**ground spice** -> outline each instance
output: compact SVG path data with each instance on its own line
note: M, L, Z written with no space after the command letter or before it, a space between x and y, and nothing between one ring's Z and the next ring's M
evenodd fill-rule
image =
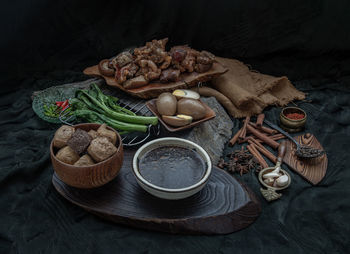
M296 113L289 113L284 115L286 116L286 117L293 120L299 120L304 118L305 117L304 114Z

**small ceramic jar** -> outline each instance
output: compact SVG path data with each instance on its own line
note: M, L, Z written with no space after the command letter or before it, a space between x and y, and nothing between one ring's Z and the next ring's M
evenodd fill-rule
M285 130L288 132L299 132L303 130L307 119L307 115L305 111L300 108L296 107L287 107L283 109L282 110L280 114L280 126ZM287 117L288 114L292 114L295 113L303 115L304 117L300 119L292 119Z

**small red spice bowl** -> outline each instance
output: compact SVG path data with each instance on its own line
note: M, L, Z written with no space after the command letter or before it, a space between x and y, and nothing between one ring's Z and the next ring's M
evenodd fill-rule
M285 130L289 132L297 132L302 131L305 125L307 119L307 115L305 111L300 108L296 107L285 107L287 108L283 108L280 114L280 126Z

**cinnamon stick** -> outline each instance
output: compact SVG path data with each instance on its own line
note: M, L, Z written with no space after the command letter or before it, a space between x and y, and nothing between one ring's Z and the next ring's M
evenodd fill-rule
M253 148L254 143L253 145L248 145L247 148L252 155L256 158L259 163L263 168L267 168L268 166L268 165L259 152L254 146Z
M282 134L275 134L277 135L270 136L270 138L276 141L277 140L285 138L286 137Z
M278 133L278 131L264 126L258 127L256 123L250 122L249 124L255 128L262 130L262 131L271 135L273 135Z
M268 165L267 163L260 153L257 149L255 145L253 144L254 145L250 145L252 149L253 149L256 154L260 159L262 163L261 165L265 168L269 166Z
M239 136L242 130L242 127L241 129L236 132L236 133L229 142L229 145L232 146L236 143Z
M263 133L256 129L250 125L247 125L247 130L260 139L268 145L275 149L277 149L279 145L279 143L275 141Z
M264 147L264 146L257 142L255 143L253 140L255 139L249 139L248 142L251 146L253 144L258 151L259 151L274 163L278 162L277 161L277 157L274 155Z
M244 119L244 123L242 129L242 130L238 138L240 140L241 140L245 139L246 135L246 130L247 126L250 121L250 116L247 116L245 120Z
M261 128L265 117L266 116L262 113L257 116L256 125L258 128Z
M251 136L246 136L243 140L239 140L238 142L239 144L247 142L249 139L254 138L255 141L259 143L263 143L263 141L254 137L255 136L249 135Z

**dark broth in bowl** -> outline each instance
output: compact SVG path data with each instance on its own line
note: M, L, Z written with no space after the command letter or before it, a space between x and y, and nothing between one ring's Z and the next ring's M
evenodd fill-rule
M160 147L147 152L140 158L138 163L139 171L144 179L153 184L160 187L173 189L186 188L199 182L206 172L206 164L202 157L195 151L191 149L175 146L166 146Z

